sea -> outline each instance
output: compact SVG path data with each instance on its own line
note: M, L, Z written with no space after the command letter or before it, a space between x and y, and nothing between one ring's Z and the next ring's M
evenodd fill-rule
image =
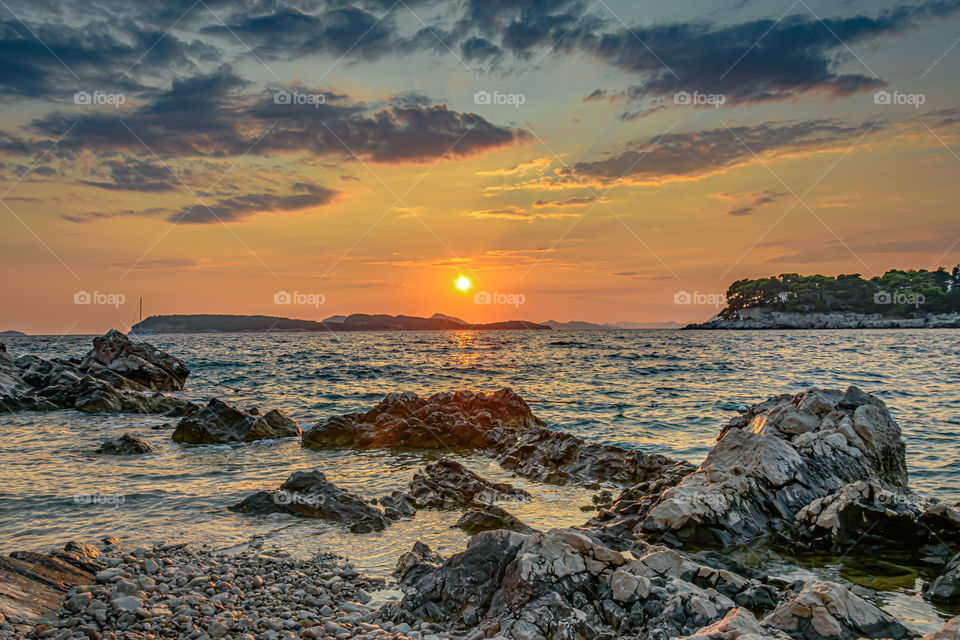
M281 409L306 428L335 415L371 408L389 392L514 389L551 428L571 432L593 442L618 445L700 463L723 427L741 408L780 393L795 393L813 387L843 389L853 384L882 398L900 424L906 444L911 485L920 493L953 503L960 499L960 330L672 331L668 330L171 334L139 338L179 357L193 372L180 396L203 403L213 395L242 408ZM189 446L171 441L170 417L58 411L0 415L0 552L48 549L71 540L95 542L106 536L119 537L125 547L182 541L224 550L239 549L254 536L299 556L328 550L349 557L357 567L387 578L399 557L419 539L445 556L464 549L469 536L452 526L460 513L423 510L379 533L352 534L335 524L286 516L251 516L227 510L254 491L276 488L295 470L319 469L339 486L371 499L402 488L436 453L303 449L292 439L233 445ZM737 559L779 576L841 579L919 632L933 632L954 610L934 607L920 597L925 569L864 559L856 554L795 558L773 550L730 550ZM540 529L580 525L590 517L592 490L541 484L515 477L481 455L456 455L456 459L482 475L521 486L534 494L531 502L513 511L525 523ZM93 336L4 336L8 350L16 355L83 356ZM119 457L94 454L101 441L129 432L147 441L156 451L145 456Z

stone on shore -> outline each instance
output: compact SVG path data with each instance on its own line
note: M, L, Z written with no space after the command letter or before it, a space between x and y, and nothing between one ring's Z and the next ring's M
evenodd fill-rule
M355 533L384 530L391 521L379 510L357 495L342 489L327 480L322 471L295 471L276 491L261 491L251 495L229 509L233 511L249 513L284 513L301 517L315 518L342 523Z
M97 453L111 455L135 455L149 453L154 450L148 443L141 439L130 434L123 434L122 436L105 441L97 451Z
M523 477L553 484L592 484L603 481L634 484L677 469L689 472L694 468L686 463L677 463L661 455L651 455L614 446L589 443L573 435L548 429L521 397L507 388L491 393L464 391L438 393L425 398L410 392L390 394L375 407L367 412L342 415L317 424L303 435L302 446L309 448L345 447L427 450L476 450L494 458L505 468Z
M960 636L960 617L955 617L950 620L939 630L925 636L920 640L957 640Z
M206 406L189 411L182 417L172 435L172 439L177 442L191 444L217 444L232 443L300 436L301 432L299 425L280 411L275 409L263 415L256 409L249 412L242 411L214 397Z

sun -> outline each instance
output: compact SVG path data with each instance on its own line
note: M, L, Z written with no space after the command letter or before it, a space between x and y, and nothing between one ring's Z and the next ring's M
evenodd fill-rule
M456 281L455 285L457 289L461 291L465 291L469 290L472 285L471 281L465 276L460 276Z

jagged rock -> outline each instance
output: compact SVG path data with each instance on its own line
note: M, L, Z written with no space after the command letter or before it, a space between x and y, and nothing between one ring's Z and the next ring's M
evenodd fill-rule
M381 511L370 505L363 498L340 488L328 481L322 472L314 470L309 472L299 471L291 474L277 491L258 491L229 509L233 511L251 513L285 513L298 516L323 519L343 523L354 533L384 530L391 523Z
M720 620L696 631L693 635L686 636L677 640L785 640L790 637L780 632L762 628L754 615L749 610L742 608L732 609Z
M816 499L798 512L795 518L796 531L790 537L795 541L809 547L827 548L833 551L863 554L879 551L922 552L928 557L945 551L947 544L960 542L960 513L956 508L927 501L906 489L894 486L884 487L876 482L861 481L846 486L825 497Z
M242 411L214 397L205 407L190 411L181 419L172 435L172 439L177 442L193 444L215 444L241 442L251 442L257 440L300 436L301 431L297 423L278 410L274 410L262 415L256 409L254 413Z
M484 531L503 529L524 533L530 533L535 530L522 522L503 508L495 505L483 505L469 510L458 520L455 526L471 534L475 534Z
M401 555L393 572L394 576L399 580L414 582L425 573L437 570L445 562L445 558L435 553L424 543L418 540L410 551Z
M880 400L853 387L846 392L812 389L794 396L775 396L731 420L701 466L675 486L617 504L591 524L612 535L660 536L676 545L687 541L722 546L746 541L791 527L795 515L812 501L824 497L853 482L865 480L902 488L908 483L903 443L899 427Z
M506 501L523 501L530 498L529 492L512 486L508 483L495 483L475 473L456 461L443 459L428 465L416 473L410 485L409 492L417 508L454 509Z
M920 640L957 640L960 636L960 617L955 617L947 622L941 629L925 636Z
M878 608L855 595L839 584L811 579L804 586L801 592L777 608L760 621L764 627L781 630L792 638L807 640L818 640L822 638L836 638L840 640L856 640L860 638L913 638L913 634L895 619Z
M934 580L929 584L925 586L925 594L927 598L935 602L949 604L960 602L960 553L957 553L946 565L942 573ZM960 638L960 634L954 637Z
M93 346L80 363L80 369L94 374L104 368L134 382L156 391L173 390L181 390L190 372L178 359L144 342L135 342L119 331L112 330L104 335L93 339Z
M366 412L338 416L316 425L304 434L302 445L308 448L341 447L415 449L470 449L480 451L494 458L504 467L522 476L553 484L611 482L634 484L653 477L676 465L692 470L686 463L677 463L661 455L650 455L613 446L588 443L576 436L547 429L519 396L507 388L491 393L477 393L468 391L446 392L422 398L411 392L390 394L374 408Z
M522 534L503 530L481 533L471 538L466 550L452 556L441 564L422 560L423 552L407 557L397 577L405 593L397 616L435 620L490 636L497 635L510 639L548 638L552 639L614 637L668 638L688 635L719 619L736 606L733 598L760 583L726 571L699 564L669 548L647 545L641 556L618 552L575 530L554 529L545 533Z
M0 618L21 619L31 624L59 608L61 600L70 588L78 585L93 583L93 573L82 568L77 563L66 561L57 553L48 555L30 552L15 552L7 556L0 555ZM77 551L68 545L63 552L69 555Z
M112 455L134 455L148 453L153 451L152 447L145 441L129 434L125 434L117 438L105 441L97 451L96 453Z

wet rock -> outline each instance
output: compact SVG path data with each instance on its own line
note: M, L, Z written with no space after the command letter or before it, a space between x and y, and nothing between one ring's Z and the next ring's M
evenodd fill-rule
M149 453L154 450L148 443L141 439L129 434L125 434L117 438L105 441L97 451L96 453L112 455L133 455Z
M255 493L229 508L233 511L249 513L285 513L302 517L318 518L345 524L355 533L383 530L391 523L380 510L368 504L363 498L344 490L329 482L322 472L316 470L308 472L300 471L294 473L275 491L263 491Z
M580 483L587 484L605 481L633 484L649 479L678 464L692 470L686 463L677 463L663 456L646 454L613 446L588 443L573 435L550 430L535 416L522 398L507 388L491 393L463 391L438 393L425 398L410 392L390 394L374 408L366 412L338 416L316 425L304 434L302 445L308 448L340 447L453 450L458 449L477 450L496 459L502 466L524 477L554 484Z
M445 459L427 465L416 473L410 485L409 492L418 508L453 509L468 507L474 505L491 504L507 501L524 501L530 498L530 493L506 483L495 483L475 473L456 461Z
M254 441L258 440L300 436L301 431L297 423L278 410L273 410L265 414L244 412L214 397L205 407L188 412L179 422L171 437L176 442L192 444L216 444Z
M855 595L839 584L811 579L797 595L781 605L760 621L764 627L779 630L793 638L808 640L818 640L822 638L838 638L842 640L855 640L859 638L887 638L898 639L915 637L894 618L873 605Z
M0 618L23 621L13 626L25 626L36 622L42 617L57 609L61 600L72 586L93 582L93 574L57 556L30 552L15 552L7 556L0 556Z
M773 533L788 533L798 512L818 498L824 498L850 483L870 480L883 486L906 487L907 481L905 450L899 427L880 400L851 387L847 392L813 389L793 396L779 395L750 408L748 412L731 420L701 466L676 485L658 493L658 485L651 482L650 493L620 502L590 524L611 535L660 536L677 546L686 542L723 546L744 542Z
M469 510L458 520L455 526L471 534L475 534L484 531L503 529L524 533L530 533L534 531L531 527L525 524L501 507L494 505L483 505Z
M693 635L686 636L678 640L785 640L790 637L778 631L763 628L752 613L748 609L742 608L731 609L721 620L697 630Z
M104 335L93 339L93 346L80 363L79 369L95 374L104 369L155 391L181 390L190 372L177 358L157 349L148 343L132 341L124 334L114 329Z
M940 575L928 585L925 585L925 596L932 601L939 603L950 604L954 604L960 602L960 554L957 554L948 562Z
M846 486L825 497L816 499L798 512L795 518L796 531L790 535L796 544L811 548L823 548L844 553L868 554L879 551L922 552L928 556L933 555L938 547L960 542L960 511L953 507L930 502L904 488L889 485L885 487L876 482L861 481Z

